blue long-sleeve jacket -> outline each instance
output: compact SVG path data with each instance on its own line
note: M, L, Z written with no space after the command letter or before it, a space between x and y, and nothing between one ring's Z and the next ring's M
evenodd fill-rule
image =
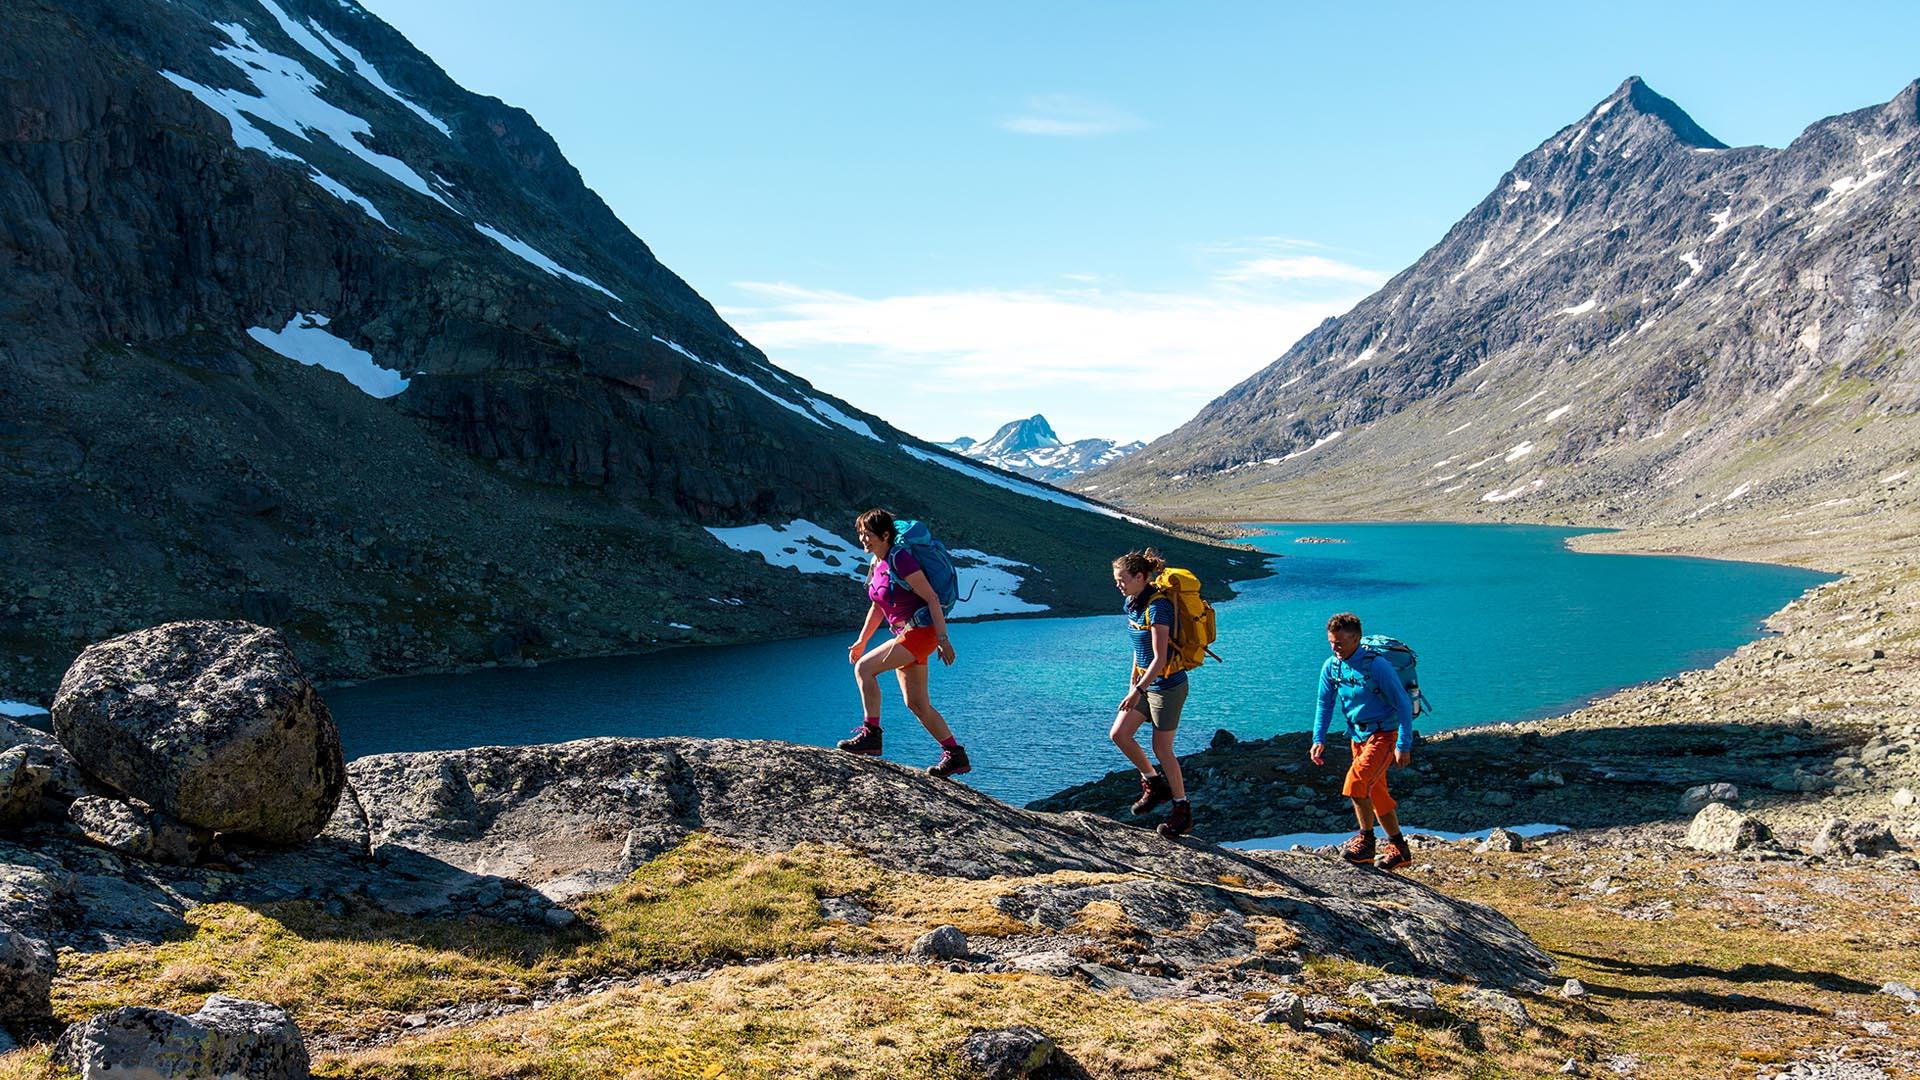
M1410 752L1412 745L1412 703L1392 665L1383 657L1363 645L1345 662L1336 655L1327 658L1319 675L1318 701L1313 731L1313 743L1324 743L1336 710L1346 723L1349 737L1355 741L1397 726L1396 751Z

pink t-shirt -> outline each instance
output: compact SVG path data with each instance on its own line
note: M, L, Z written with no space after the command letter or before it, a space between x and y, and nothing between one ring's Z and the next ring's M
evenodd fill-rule
M916 623L915 618L927 605L911 589L904 579L923 569L910 551L902 550L892 557L903 579L898 589L893 588L887 561L883 559L874 561L869 574L867 594L885 617L890 627L896 631L924 623Z

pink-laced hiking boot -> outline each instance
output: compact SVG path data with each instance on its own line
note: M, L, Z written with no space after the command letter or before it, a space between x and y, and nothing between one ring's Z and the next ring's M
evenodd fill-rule
M882 752L883 733L879 727L863 724L850 737L839 741L836 745L839 750L862 756L879 756Z
M937 778L947 778L972 771L970 762L963 746L957 744L949 748L945 748L939 761L927 769L928 774Z
M1362 834L1357 833L1343 844L1340 850L1342 857L1348 862L1355 865L1368 865L1373 862L1376 852L1376 838L1371 832Z
M1141 778L1141 795L1131 806L1131 813L1136 816L1145 814L1163 803L1172 800L1170 785L1163 774L1157 774L1153 776Z

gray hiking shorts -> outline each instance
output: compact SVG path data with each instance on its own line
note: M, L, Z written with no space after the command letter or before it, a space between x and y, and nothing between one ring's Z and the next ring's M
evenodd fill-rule
M1160 691L1148 690L1144 692L1149 719L1153 730L1171 732L1177 729L1183 708L1188 696L1190 682L1184 681L1176 685Z

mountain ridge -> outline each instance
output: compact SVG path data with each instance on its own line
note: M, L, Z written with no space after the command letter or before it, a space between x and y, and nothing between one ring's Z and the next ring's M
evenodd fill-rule
M1526 154L1427 253L1345 314L1320 324L1264 369L1222 394L1185 425L1127 460L1080 478L1077 489L1119 490L1162 512L1244 516L1309 498L1333 517L1346 513L1652 524L1735 510L1743 499L1794 507L1895 474L1912 455L1908 424L1920 404L1910 260L1897 253L1920 233L1911 84L1891 101L1815 122L1786 148L1689 146L1712 137L1635 78Z

